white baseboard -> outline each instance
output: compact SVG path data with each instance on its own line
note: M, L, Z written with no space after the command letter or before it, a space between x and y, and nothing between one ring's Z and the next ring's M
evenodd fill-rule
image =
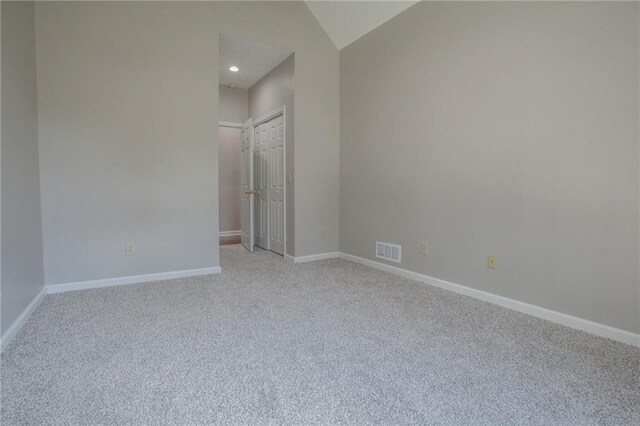
M634 346L640 347L640 334L634 333L548 309L468 287L407 270L349 254L340 252L339 254L341 258L404 277L457 293L495 304L536 317L599 336Z
M510 309L596 335L634 346L640 347L640 334L634 333L548 309L504 297L396 267L342 252L332 252L298 257L284 256L296 263L302 263L335 258L341 258L394 274L488 302ZM221 267L211 267L198 269L151 274L60 284L46 285L1 337L0 342L0 351L4 350L26 322L42 301L45 295L70 291L122 285L221 273Z
M81 290L105 287L143 283L147 282L173 279L197 276L215 274L221 273L221 268L219 267L212 267L188 270L159 273L113 278L84 281L60 284L51 284L46 286L47 294L52 294L70 291Z
M219 233L219 237L220 237L241 236L242 232L241 230L236 230L232 231L220 231Z
M69 283L63 284L55 284L44 286L43 288L27 307L2 336L0 340L0 352L4 350L40 304L46 294L52 294L71 291L98 288L123 285L189 277L222 273L220 267L211 267L206 268L178 271L112 278Z
M41 291L37 294L31 302L15 321L12 324L2 336L0 340L0 352L4 350L18 333L23 326L42 301L47 293L46 287L43 287Z
M328 253L324 253L312 255L294 257L288 256L294 261L292 262L296 264L310 262L314 261L331 259L340 257L340 252L330 252Z

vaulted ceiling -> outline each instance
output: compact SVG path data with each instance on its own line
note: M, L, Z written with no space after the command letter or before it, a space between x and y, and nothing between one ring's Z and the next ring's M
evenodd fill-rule
M310 0L305 2L313 14L338 49L341 49L398 14L417 2L413 1L400 0L396 1L390 0L369 1ZM220 38L219 83L230 87L249 88L291 54L290 50L264 45L254 41L239 39L229 35L221 34ZM236 66L239 70L235 72L230 71L230 66Z
M332 1L306 0L306 3L313 14L338 49L341 49L408 8L418 2L401 0L396 1L390 0L368 1Z
M248 89L294 52L286 49L265 45L251 41L241 39L221 33L219 41L219 84L239 88ZM232 72L229 68L233 66L237 67L238 71Z

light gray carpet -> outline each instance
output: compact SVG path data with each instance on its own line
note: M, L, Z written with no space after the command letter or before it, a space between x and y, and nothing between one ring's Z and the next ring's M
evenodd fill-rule
M295 266L268 252L247 253L239 246L221 247L222 275L49 295L2 356L2 424L342 424L640 424L640 350L342 260L330 260Z

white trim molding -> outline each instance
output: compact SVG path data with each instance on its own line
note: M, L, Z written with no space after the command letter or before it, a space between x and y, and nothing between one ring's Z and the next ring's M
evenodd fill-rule
M242 123L231 122L219 121L218 124L219 127L235 128L240 129L242 128Z
M94 280L61 284L52 284L44 286L38 294L1 337L0 342L0 352L4 351L42 301L47 294L54 294L64 292L115 286L133 284L197 276L205 275L218 274L222 272L220 266L205 268L149 274L105 279Z
M340 252L338 257L383 271L389 272L403 277L478 299L549 321L592 334L634 346L640 347L640 334L627 331L555 311L545 308L486 292L407 270L349 254Z
M217 274L221 273L221 269L218 265L217 267L212 267L188 270L177 271L130 276L93 280L59 284L51 284L46 286L47 294L52 294L71 291L90 289L115 286L134 284L139 284L148 282L174 279L206 275Z
M312 255L302 256L297 257L287 256L288 258L292 259L294 264L297 264L329 259L340 258L340 252L327 252L329 253L324 253Z
M47 293L47 288L43 287L39 293L34 298L28 306L24 310L17 319L16 319L2 336L0 340L0 352L5 350L6 348L24 325L43 300Z
M284 115L286 110L285 106L282 106L269 112L258 118L253 120L253 126L256 127L259 125L264 123L280 115Z
M234 230L232 231L220 231L219 233L219 237L226 237L237 236L241 236L242 232L241 230Z

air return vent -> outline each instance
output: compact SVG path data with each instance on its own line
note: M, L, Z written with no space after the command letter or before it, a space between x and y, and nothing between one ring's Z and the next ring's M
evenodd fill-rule
M398 263L401 263L401 246L378 241L376 243L376 257L386 260Z

